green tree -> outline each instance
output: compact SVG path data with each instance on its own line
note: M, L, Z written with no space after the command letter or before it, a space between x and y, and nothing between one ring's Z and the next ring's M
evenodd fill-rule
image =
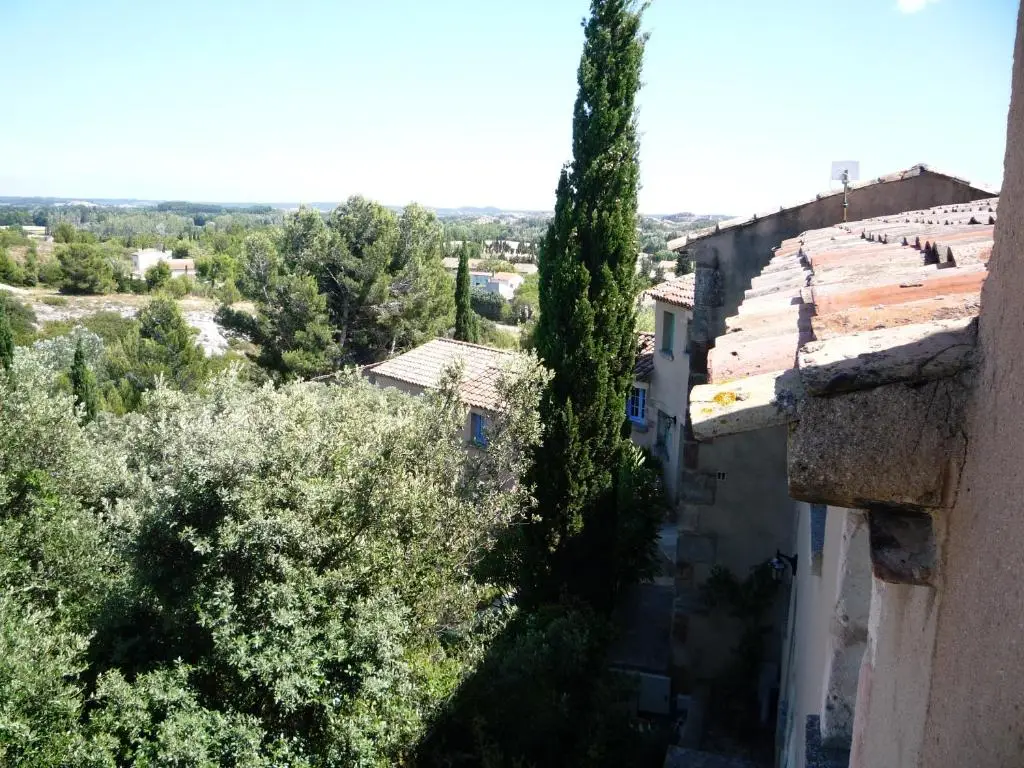
M635 350L635 284L637 194L639 174L635 100L639 87L645 37L640 31L640 12L627 0L592 0L578 76L579 90L573 113L573 163L562 171L557 188L555 214L542 243L539 269L541 313L535 336L537 353L554 374L541 406L547 433L534 461L538 506L537 521L526 528L524 589L529 598L549 597L565 590L606 602L621 576L616 558L616 531L619 527L615 482L624 460L626 391L632 379Z
M473 319L470 298L469 249L464 243L460 250L458 269L456 277L455 296L456 309L454 338L462 341L475 342L475 335L473 331Z
M109 260L98 245L88 243L74 242L58 251L58 257L63 273L62 292L73 294L103 294L113 292L116 288L113 269Z
M96 380L94 375L87 365L81 339L80 337L77 342L70 374L71 383L76 405L83 409L85 421L90 421L95 418L98 409L97 400Z
M188 242L181 240L175 243L172 249L171 257L174 259L186 259L190 257L190 246Z
M180 389L191 390L205 378L205 354L195 341L197 331L188 325L174 300L167 297L156 297L139 314L139 333L142 344L142 360L160 368L162 372L168 373Z
M694 272L694 261L686 255L685 252L679 252L676 257L675 275L680 276Z
M77 237L77 231L73 224L69 222L61 222L56 228L54 232L54 238L55 242L68 244L76 242Z
M271 286L272 300L263 309L259 323L261 350L259 361L264 367L281 373L307 377L328 372L333 369L337 355L337 349L327 311L327 300L317 289L317 283L311 276L286 274L276 278Z
M14 354L14 344L12 330L7 311L6 301L0 300L0 367L6 370L10 370L13 362Z
M434 213L413 202L405 207L398 222L398 239L395 252L387 271L387 289L382 306L375 308L386 334L387 354L393 354L399 349L408 349L445 334L453 323L454 305L451 279L444 267L441 243L443 235L441 227Z
M151 291L155 291L165 286L171 279L171 273L170 268L165 260L160 260L145 271L145 281L148 287Z

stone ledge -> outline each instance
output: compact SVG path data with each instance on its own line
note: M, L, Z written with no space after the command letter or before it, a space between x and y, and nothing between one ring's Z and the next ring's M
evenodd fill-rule
M785 424L796 418L797 404L803 396L803 387L798 374L795 370L760 375L724 383L693 387L690 396L690 414L694 434L698 439L707 440L720 436Z
M956 374L973 364L978 321L974 318L953 319L854 334L833 339L807 343L797 352L801 379L808 393L818 396L872 388L901 381L920 382L943 378Z
M965 380L958 377L917 385L895 384L829 397L809 397L800 404L800 420L790 432L788 451L789 486L792 498L856 509L890 505L920 508L944 508L952 505L967 445L962 430L967 389Z

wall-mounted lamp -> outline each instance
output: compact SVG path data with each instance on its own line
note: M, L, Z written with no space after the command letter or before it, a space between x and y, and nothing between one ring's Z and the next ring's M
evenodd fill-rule
M791 556L783 555L777 548L776 555L769 562L773 570L773 576L776 580L780 580L785 569L786 563L790 566L794 579L797 573L798 557L797 553Z

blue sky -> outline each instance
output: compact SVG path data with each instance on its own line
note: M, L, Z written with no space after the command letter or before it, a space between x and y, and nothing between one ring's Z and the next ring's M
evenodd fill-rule
M0 0L0 68L8 85L0 118L0 195L45 195L236 201L323 201L359 193L396 205L413 200L435 206L480 205L536 209L551 208L559 169L570 153L571 117L586 0L291 0L178 0L172 4L118 0ZM924 162L974 181L1001 182L1016 6L1013 0L655 0L645 15L648 42L640 104L642 183L640 206L644 212L698 211L740 214L768 210L828 188L830 160L858 159L865 178Z

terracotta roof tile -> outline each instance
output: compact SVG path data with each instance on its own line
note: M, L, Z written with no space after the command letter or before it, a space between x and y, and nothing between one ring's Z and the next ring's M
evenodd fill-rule
M634 372L634 379L640 381L649 381L651 375L654 369L655 333L643 332L637 333L638 343L637 355Z
M998 202L995 198L880 217L807 232L782 244L762 274L754 279L736 315L726 320L727 333L719 337L709 357L710 380L718 383L791 369L797 365L797 351L806 342L939 320L952 320L977 316L980 304L980 292L987 274L986 263L990 255Z
M432 389L437 387L444 371L455 362L461 360L463 365L463 378L460 388L460 398L468 405L487 410L496 410L501 403L496 386L503 367L515 353L439 337L389 360L365 368L363 372L377 384L380 377Z
M694 305L695 276L693 273L662 282L647 291L647 297L672 305L687 309L692 309Z

